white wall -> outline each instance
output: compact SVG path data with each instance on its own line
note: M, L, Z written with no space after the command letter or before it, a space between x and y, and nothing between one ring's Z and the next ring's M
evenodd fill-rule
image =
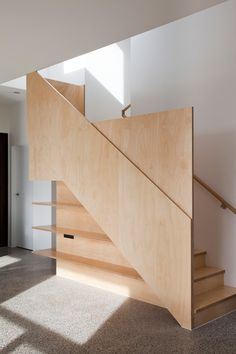
M234 152L236 151L236 127L235 110L236 88L236 43L235 39L236 29L235 15L236 11L236 2L232 0L215 7L135 37L131 41L131 97L133 114L167 110L180 107L194 106L194 151L194 172L236 207L236 160ZM209 264L226 268L226 284L236 286L236 216L227 210L223 210L219 207L219 203L204 190L196 184L195 189L195 246L200 248L207 249Z
M44 181L34 181L33 186L33 201L38 202L52 201L52 182ZM33 205L33 225L37 226L44 225L51 225L52 221L52 208L49 206L43 206ZM46 232L39 230L33 230L33 249L35 250L46 249L51 248L52 244L52 236L50 232Z
M25 100L22 102L15 103L10 106L11 108L10 127L11 145L22 145L24 146L28 144L27 132L26 121L26 105Z
M85 81L85 76L84 69L78 70L74 72L70 72L66 73L65 71L64 62L58 64L48 68L39 71L40 75L48 79L56 80L79 85L83 85Z
M126 105L130 103L130 82L129 78L130 72L130 39L122 41L86 54L48 68L41 70L40 73L43 77L61 81L69 83L81 85L85 84L85 97L86 117L91 121L109 119L121 116L121 111Z
M28 144L26 123L26 108L25 101L21 102L0 102L0 132L4 132L9 134L9 245L16 246L16 240L11 240L11 219L12 215L11 211L14 207L13 203L14 199L13 195L11 199L11 179L12 175L11 166L11 146L25 146ZM35 181L33 184L33 195L26 197L30 204L28 207L33 209L32 214L26 213L24 215L24 224L36 225L51 224L52 214L51 210L47 207L36 210L40 207L32 207L31 203L32 199L36 201L39 197L41 201L43 197L47 201L51 201L51 182L45 182ZM51 248L51 235L46 233L34 231L32 229L33 247L34 249Z
M10 127L9 117L10 115L10 109L9 105L0 102L0 132L5 133L9 133Z
M85 97L86 117L91 121L110 119L121 116L121 111L130 101L130 38L75 58L48 68L41 70L40 73L43 77L69 83L81 85L85 84Z
M126 40L91 53L91 55L86 65L85 78L85 97L86 117L91 121L110 119L121 117L121 111L126 105L130 103L130 53L130 39Z

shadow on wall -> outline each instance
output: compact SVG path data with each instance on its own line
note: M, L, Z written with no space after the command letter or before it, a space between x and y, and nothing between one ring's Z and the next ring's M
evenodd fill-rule
M209 265L221 267L226 270L225 281L226 285L236 286L236 260L235 256L236 242L236 237L235 233L236 225L236 215L230 211L222 209L220 202L204 189L197 182L196 181L194 184L194 231L195 247L204 249L208 251L207 261ZM234 157L234 152L236 149L236 132L226 132L221 134L203 135L195 136L195 174L198 176L235 207L236 205L236 161Z
M87 118L91 121L104 120L109 119L113 119L114 117L121 118L121 111L124 107L101 83L87 70L85 70L85 80L86 84L85 99L85 104L86 110L85 114Z
M62 74L58 71L63 67L64 72L61 77L62 81L69 82L73 79L73 83L76 83L76 78L79 73L83 72L85 85L85 97L86 115L90 121L108 119L121 116L121 109L130 102L129 66L130 62L130 39L126 39L126 40L116 43L107 46L67 61L54 67L47 69L47 71L54 70L54 75L58 72L60 76Z

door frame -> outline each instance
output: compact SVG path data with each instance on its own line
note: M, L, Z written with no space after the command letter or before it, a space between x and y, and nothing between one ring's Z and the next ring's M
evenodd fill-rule
M7 232L6 245L1 246L1 247L5 247L9 246L10 242L10 169L9 148L9 134L8 132L0 131L0 134L4 134L6 136L7 140L7 145L6 143L7 149L6 147L7 157L7 187L6 185L7 191L7 216L6 214L7 221L6 225L7 229Z

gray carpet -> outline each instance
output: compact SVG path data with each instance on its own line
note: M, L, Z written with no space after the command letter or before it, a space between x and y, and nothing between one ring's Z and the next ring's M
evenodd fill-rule
M177 323L167 311L157 307L116 295L55 276L55 261L34 255L27 251L16 249L12 250L0 249L0 353L12 353L32 354L41 353L51 354L88 353L105 353L150 354L154 353L193 354L199 353L218 354L236 354L236 312L191 332L181 329Z

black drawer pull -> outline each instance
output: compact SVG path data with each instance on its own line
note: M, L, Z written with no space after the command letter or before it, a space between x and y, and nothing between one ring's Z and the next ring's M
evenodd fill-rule
M64 234L64 238L73 239L74 239L74 235L66 234Z

